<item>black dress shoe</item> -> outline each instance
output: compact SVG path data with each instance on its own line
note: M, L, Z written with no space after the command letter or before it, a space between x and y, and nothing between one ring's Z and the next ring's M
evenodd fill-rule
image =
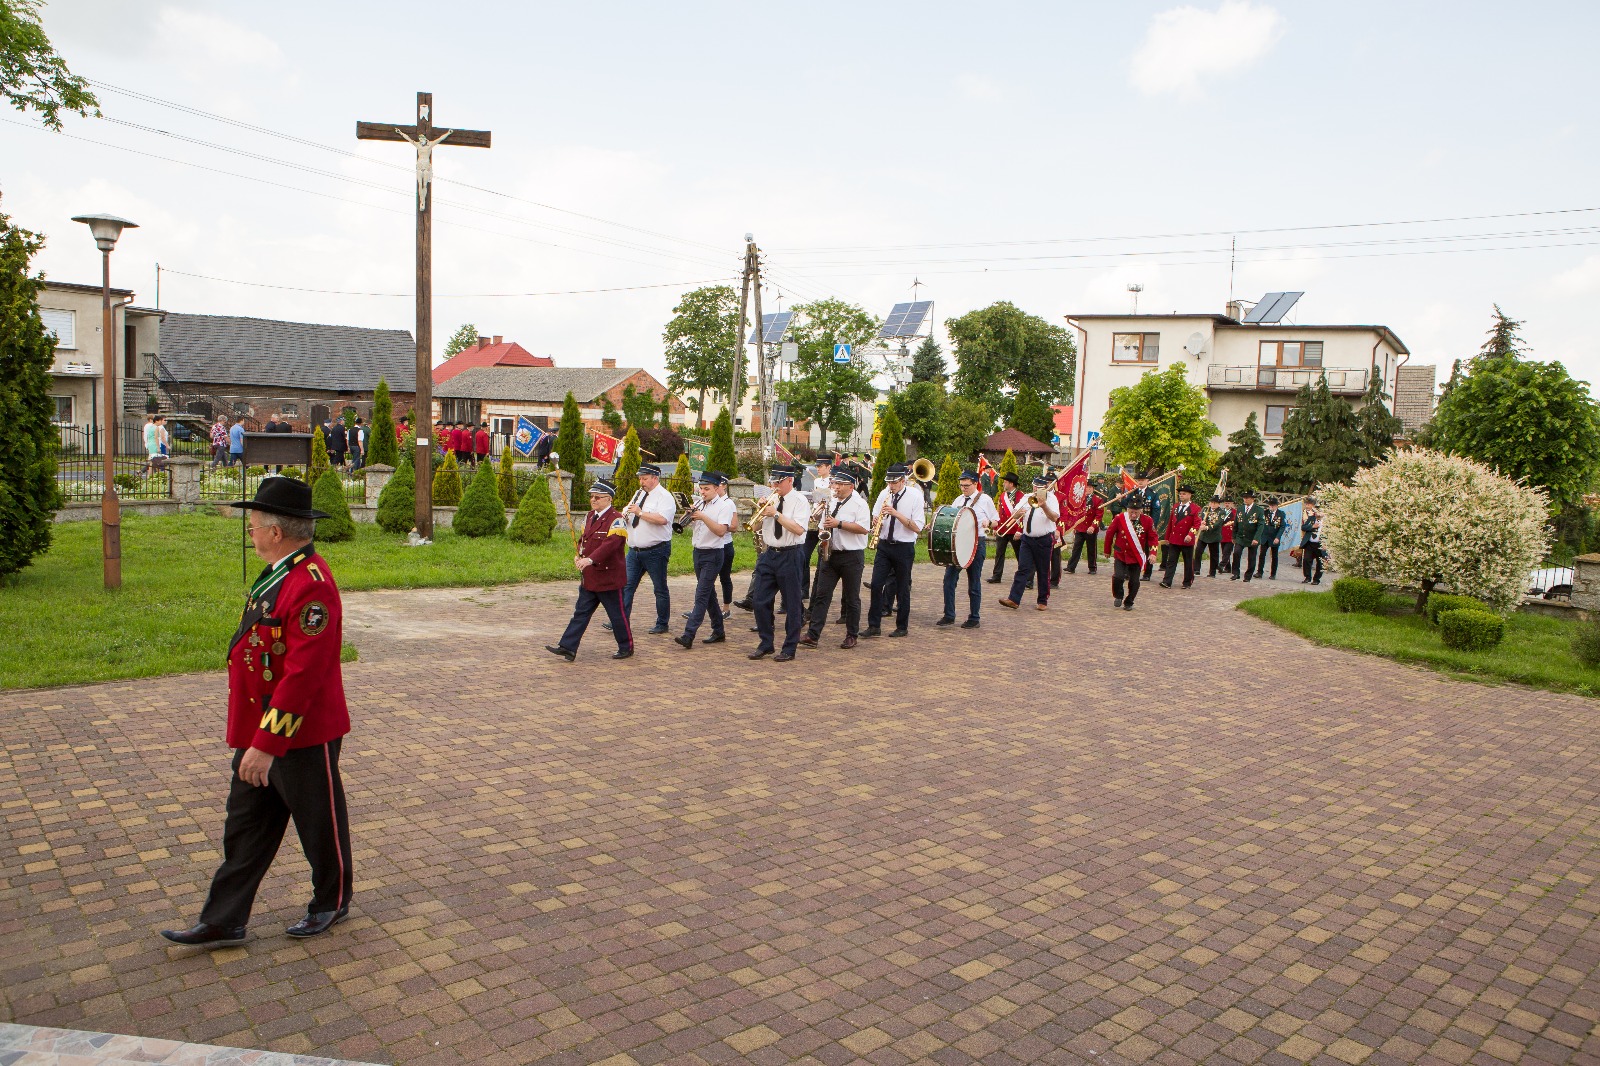
M881 628L878 626L870 626L861 632L860 637L865 638L877 637L881 635Z
M602 622L601 625L603 630L609 632L613 630L612 624L608 622Z
M783 651L774 656L774 662L786 662L791 661L796 657L794 652L787 651Z
M686 649L692 648L695 639L687 635L682 635L673 639L675 643Z
M575 653L567 650L557 645L546 645L545 650L555 655L562 657L569 663L575 661Z
M935 624L936 626L943 627L953 626L955 623L955 619L951 617L941 617Z
M986 579L986 583L995 584L999 584L1001 581L1001 577L991 577Z
M714 634L706 638L701 642L704 644L712 644L724 642L727 639L725 634Z
M298 921L287 927L286 932L288 936L296 938L309 938L325 932L348 915L348 904L336 911L309 913Z
M657 624L647 631L651 635L659 635L669 633L669 628L664 624Z
M854 636L848 636L841 642L840 647L842 649L850 649L856 647L858 642L858 638Z
M620 649L610 657L616 660L626 659L632 657L635 652L631 647L627 649Z
M1113 605L1114 609L1122 607L1124 601L1119 597L1114 597L1113 601Z
M846 621L845 616L841 615L834 620L833 624L838 625L846 625Z
M814 649L819 647L819 642L816 637L806 636L799 641L799 646L802 647Z
M961 623L961 628L966 629L975 629L980 627L980 620L976 618L969 618Z
M1124 604L1122 609L1125 611L1131 611L1134 609L1134 605L1131 601Z
M908 629L904 628L896 628L889 633L890 638L900 638L908 635Z
M750 660L758 660L773 654L774 649L769 647L767 648L758 648L747 655Z
M241 945L247 941L247 931L245 926L229 927L221 927L198 922L187 930L162 930L160 935L172 943L184 946L200 947L211 949Z
M1163 588L1168 589L1172 588L1172 583L1163 581L1159 583L1159 587Z
M733 606L737 607L742 610L749 611L753 611L753 601L749 598L733 601Z

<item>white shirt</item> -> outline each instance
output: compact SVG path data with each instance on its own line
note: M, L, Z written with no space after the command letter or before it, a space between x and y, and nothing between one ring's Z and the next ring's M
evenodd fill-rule
M792 490L784 495L768 494L774 498L773 509L781 506L784 517L804 527L811 504L806 495L798 490ZM783 548L803 544L805 539L804 533L796 534L780 525L775 516L763 519L761 530L766 548Z
M829 504L826 514L836 517L839 521L855 523L870 531L871 521L871 512L863 496L854 490L842 503L836 499ZM835 527L832 531L831 545L833 550L861 550L865 548L868 538L868 533L854 533L841 527Z
M1052 491L1046 491L1044 503L1029 509L1024 525L1023 536L1044 536L1053 534L1059 517L1059 509ZM1022 506L1027 506L1025 501Z
M726 497L716 496L708 501L700 501L699 512L719 524L731 524L735 511L735 505L733 499ZM692 523L691 543L693 548L706 550L720 549L725 542L723 535L714 534L704 522L696 521Z
M826 500L830 510L835 499L831 489L831 483L826 477L816 481L809 495L811 505L813 512L818 504ZM820 529L816 521L810 521L807 529L814 530Z
M921 490L907 484L900 491L900 502L894 509L913 518L919 528L914 530L892 516L885 519L880 531L880 539L903 543L915 541L925 520L924 499ZM894 492L887 485L880 493L872 509L873 517L881 514L885 506L893 506Z
M974 511L978 524L979 537L989 536L1000 519L993 499L981 491L977 491L970 497L960 495L952 502L956 505L969 508Z
M656 487L645 494L642 486L635 495L640 510L663 516L667 519L666 524L656 525L634 515L625 516L629 526L628 546L635 549L652 547L671 540L671 522L676 513L676 502L670 491L658 483Z
M730 520L727 533L723 537L721 542L724 547L733 544L733 536L734 526L738 521L737 503L730 496L723 495L717 497L725 501L733 507L729 512Z

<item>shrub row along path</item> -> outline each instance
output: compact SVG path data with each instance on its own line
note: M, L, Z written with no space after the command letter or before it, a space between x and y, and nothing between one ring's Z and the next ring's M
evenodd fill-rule
M194 919L217 858L227 755L220 742L223 677L213 674L0 695L5 734L0 899L0 1005L9 1021L399 1063L913 1062L1595 1062L1599 1057L1600 706L1579 697L1478 685L1310 644L1232 609L1243 586L1201 578L1194 592L1147 588L1133 614L1110 609L1107 577L1067 577L1048 614L987 608L980 632L932 629L935 570L917 575L914 637L804 653L795 665L746 662L748 615L735 612L732 644L685 652L658 636L620 666L596 626L574 666L539 650L565 622L571 586L351 595L351 634L363 657L345 671L358 725L345 750L358 878L353 916L329 936L298 943L281 936L308 894L293 834L263 891L249 945L205 956L166 949L154 931Z

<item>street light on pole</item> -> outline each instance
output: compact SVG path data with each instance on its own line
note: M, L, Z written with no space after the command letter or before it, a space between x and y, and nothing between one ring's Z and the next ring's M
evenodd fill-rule
M123 229L138 228L136 223L111 215L75 215L72 220L88 225L98 248L102 253L102 333L103 383L105 395L105 433L103 441L104 484L102 498L102 516L104 583L107 589L119 588L121 584L120 559L120 503L113 480L116 443L115 431L117 398L115 382L113 315L110 293L110 255Z

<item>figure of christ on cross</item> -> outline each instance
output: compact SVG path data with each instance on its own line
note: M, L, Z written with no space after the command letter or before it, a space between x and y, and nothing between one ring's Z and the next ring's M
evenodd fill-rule
M431 307L431 207L428 194L433 174L432 151L448 138L451 145L489 148L492 134L486 131L435 128L431 122L431 93L417 93L417 121L409 126L361 121L357 122L357 139L406 142L414 148L416 157L416 372L414 418L419 429L414 460L416 484L415 528L419 536L432 538L431 448L433 444L425 434L432 417L431 377L432 367Z

